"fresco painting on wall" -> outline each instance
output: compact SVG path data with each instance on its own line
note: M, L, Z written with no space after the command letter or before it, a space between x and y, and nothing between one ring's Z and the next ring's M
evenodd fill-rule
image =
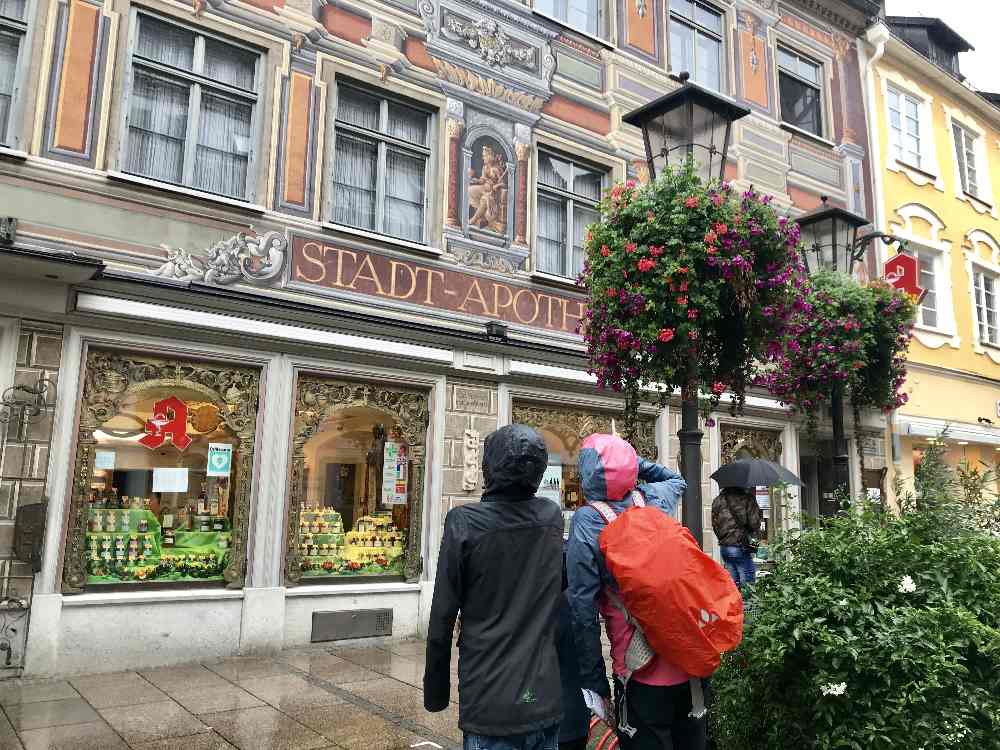
M508 179L510 171L510 166L505 157L505 150L495 138L484 136L479 138L472 144L468 194L469 204L469 226L500 234L506 234L507 220Z

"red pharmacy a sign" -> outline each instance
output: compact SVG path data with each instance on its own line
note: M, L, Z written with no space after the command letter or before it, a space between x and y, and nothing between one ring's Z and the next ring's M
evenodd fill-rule
M885 261L883 268L883 276L886 282L908 294L918 304L926 294L926 290L919 286L919 267L917 259L907 255L898 254Z
M169 437L174 446L183 451L191 444L192 440L187 433L188 412L187 405L174 395L156 402L153 406L153 415L145 424L145 434L138 442L149 449L155 449L161 447Z

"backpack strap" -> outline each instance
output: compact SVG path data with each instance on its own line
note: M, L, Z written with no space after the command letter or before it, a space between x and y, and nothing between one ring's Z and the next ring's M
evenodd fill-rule
M616 521L617 515L613 509L605 502L601 501L595 501L589 503L602 517L608 525Z

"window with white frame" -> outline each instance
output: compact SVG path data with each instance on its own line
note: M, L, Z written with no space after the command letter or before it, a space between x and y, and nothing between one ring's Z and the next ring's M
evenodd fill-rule
M601 36L603 31L603 0L536 0L534 6L536 10L557 20L576 30L595 36Z
M998 321L1000 314L997 297L998 289L998 276L982 269L976 269L973 274L976 315L976 320L978 328L978 336L980 343L996 345L1000 345L1000 325Z
M723 14L712 5L694 0L669 0L670 39L670 69L676 73L687 71L694 80L702 85L715 90L722 90L722 46Z
M918 312L918 323L923 326L937 329L942 321L939 317L938 300L938 287L936 277L938 260L940 256L934 251L909 245L904 252L918 261L918 285L926 291Z
M249 198L255 122L262 53L189 27L146 14L137 14L127 115L127 126L123 151L123 172L241 200Z
M956 122L952 122L956 160L958 164L962 190L973 197L979 197L979 191L977 165L975 152L977 136L966 128Z
M574 279L582 270L585 253L585 240L587 227L599 220L598 204L607 178L607 172L546 151L539 151L537 185L537 267L539 271Z
M922 102L913 96L890 87L888 91L888 100L890 135L890 141L894 158L917 168L922 168L921 155L920 110Z
M12 124L13 114L13 106L19 62L27 30L26 16L27 0L0 0L0 145L11 145L14 136Z
M332 218L335 223L416 242L424 242L428 194L427 186L432 116L428 111L396 99L366 92L343 82L338 89L335 128L335 150L333 171Z
M778 76L780 100L781 121L822 138L823 133L822 102L823 70L821 64L786 47L778 46Z

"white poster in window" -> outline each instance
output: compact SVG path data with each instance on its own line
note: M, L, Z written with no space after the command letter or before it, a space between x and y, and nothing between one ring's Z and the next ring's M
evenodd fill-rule
M152 491L155 493L186 493L188 490L188 468L153 468L153 484Z
M233 448L232 444L209 443L207 457L207 466L206 475L209 477L228 477L231 471Z
M546 498L551 500L561 507L563 506L563 465L549 465L543 474L541 482L537 492L537 496Z
M405 448L398 443L391 441L387 441L384 448L382 486L382 500L383 504L402 505L407 504L407 462Z
M108 450L95 450L95 469L104 470L115 470L116 452Z
M768 510L770 507L770 488L766 486L760 486L756 488L755 494L758 505L762 510Z

